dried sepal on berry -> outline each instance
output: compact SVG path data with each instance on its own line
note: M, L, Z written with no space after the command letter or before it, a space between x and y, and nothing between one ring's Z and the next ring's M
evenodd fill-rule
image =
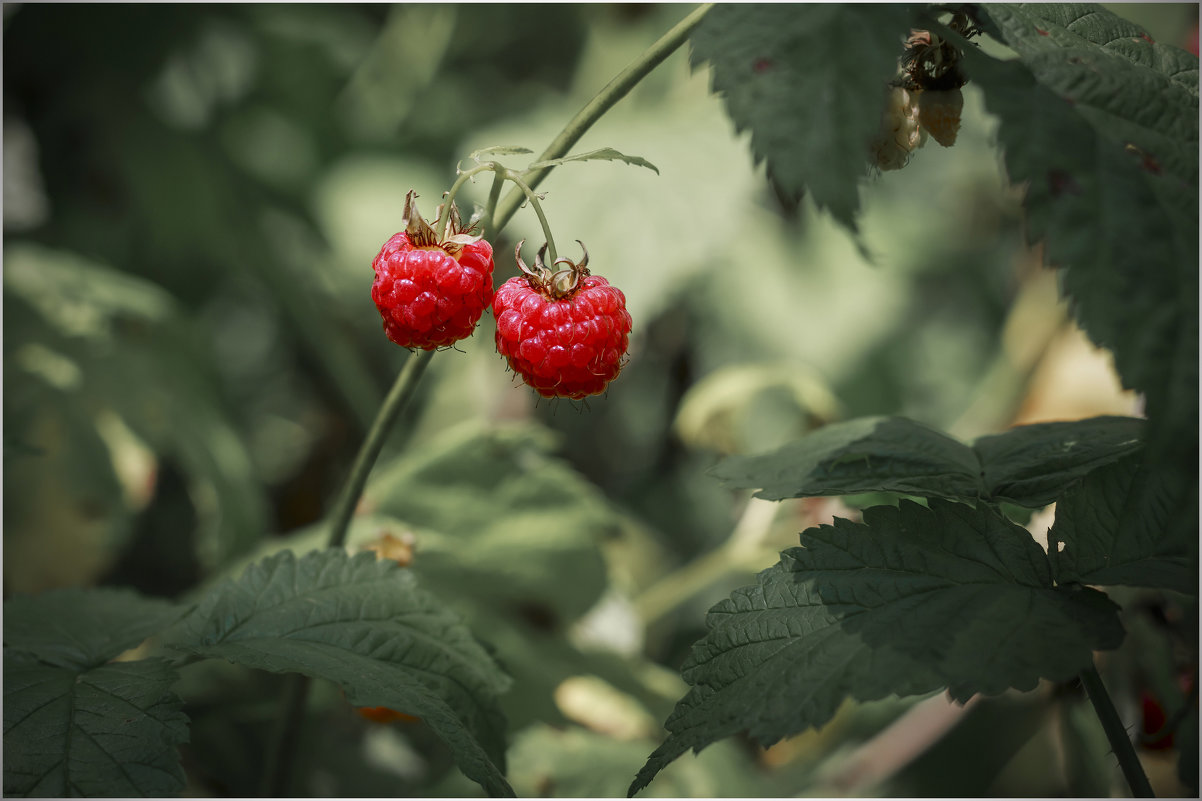
M601 277L590 274L587 249L580 242L583 258L578 262L558 257L550 267L567 266L555 271L545 265L546 244L539 251L531 268L521 260L521 241L514 252L522 276L509 279L498 289L492 308L497 321L496 348L522 380L544 397L582 398L603 392L624 366L632 324L623 293Z
M372 264L376 275L372 288L372 297L381 315L384 329L390 340L403 347L429 350L449 346L470 335L492 299L494 262L491 245L474 231L471 223L464 225L453 202L449 209L439 206L439 216L434 225L428 224L417 209L415 192L410 191L406 197L402 218L404 230L394 235L386 242ZM442 214L450 215L445 223Z

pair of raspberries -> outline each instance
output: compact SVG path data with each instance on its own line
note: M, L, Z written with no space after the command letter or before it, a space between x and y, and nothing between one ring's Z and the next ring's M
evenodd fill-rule
M519 243L516 260L524 275L509 279L493 294L493 249L487 241L464 232L453 210L449 236L441 236L422 219L408 200L406 230L391 236L373 262L376 277L371 291L389 339L403 347L429 350L448 346L470 335L490 303L496 320L496 348L522 380L543 396L579 399L602 392L623 368L632 322L621 291L587 269L587 252L579 264L563 257L555 261L569 266L554 273L542 264L543 247L532 271L521 262Z

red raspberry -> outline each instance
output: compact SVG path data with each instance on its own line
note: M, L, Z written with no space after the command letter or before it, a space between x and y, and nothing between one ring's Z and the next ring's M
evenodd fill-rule
M451 209L450 235L443 239L434 227L425 222L417 211L414 191L407 195L403 219L406 230L396 234L387 241L373 262L376 277L372 287L372 297L382 317L384 330L391 341L403 347L429 350L450 345L470 335L493 296L493 262L491 245L462 225L455 208Z
M624 364L632 323L622 292L601 277L589 275L587 250L578 265L567 259L557 259L555 263L566 262L571 267L553 274L541 263L546 244L539 252L533 272L521 262L519 242L515 255L524 275L509 279L497 291L493 305L496 321L496 343L498 351L525 382L543 396L579 399L603 392L610 381L617 377Z

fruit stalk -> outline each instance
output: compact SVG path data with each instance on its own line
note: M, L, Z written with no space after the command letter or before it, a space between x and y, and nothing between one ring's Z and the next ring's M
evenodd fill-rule
M613 79L577 113L535 162L557 159L567 155L568 151L601 116L683 43L714 3L704 3L691 12L653 44L639 57ZM495 217L497 228L503 228L523 202L523 192L515 188L502 201ZM554 167L544 167L527 171L524 176L530 188L537 187Z
M419 350L411 355L394 383L357 455L346 483L332 513L327 547L343 547L351 519L372 468L386 440L393 423L414 393L421 377L429 363L434 351L430 350Z
M531 186L524 180L520 174L512 170L505 170L505 178L515 183L519 190L523 192L537 216L543 231L547 246L549 259L553 264L558 257L550 227L543 211L538 197L534 192Z
M1095 667L1092 665L1081 672L1080 677L1082 683L1102 725L1125 778L1134 796L1150 798L1155 796L1128 734Z

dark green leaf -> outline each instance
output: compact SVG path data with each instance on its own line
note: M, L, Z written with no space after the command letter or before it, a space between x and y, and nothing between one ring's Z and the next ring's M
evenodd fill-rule
M84 669L97 666L140 644L145 639L171 624L185 611L167 601L142 597L133 591L103 588L83 589L73 588L48 591L35 595L17 595L4 603L4 648L29 654L46 664L58 667Z
M1078 478L1139 448L1143 421L1132 418L1108 417L1016 427L1004 433L980 438L971 448L936 430L907 419L870 417L827 425L771 453L757 456L727 458L711 471L730 487L763 489L755 495L771 500L810 496L887 492L970 501L1008 502L1034 509L1049 504Z
M1097 417L1079 421L1044 423L1015 427L1001 434L979 438L973 445L985 472L984 481L993 499L1035 508L1052 503L1073 482L1101 466L1112 463L1141 448L1145 421L1136 418L1114 417Z
M755 496L775 500L796 497L881 491L958 499L973 499L987 495L980 479L981 467L971 448L941 432L905 418L866 417L824 426L768 455L725 458L711 472L729 486L740 488L761 488Z
M1196 595L1197 589L1198 528L1198 485L1179 471L1143 462L1139 457L1131 457L1090 474L1058 502L1055 522L1049 532L1049 547L1053 549L1057 583L1108 584L1167 588Z
M751 147L757 160L766 160L769 174L786 194L797 197L808 190L819 207L828 209L839 222L854 232L859 209L858 180L866 174L868 144L878 129L886 84L895 74L903 40L912 25L909 9L900 5L805 4L730 4L717 4L705 16L691 36L693 65L708 61L713 67L713 91L722 95L737 130L751 129Z
M6 651L4 667L4 791L6 795L62 797L71 796L137 796L158 797L178 795L186 783L176 746L188 740L187 718L180 710L181 702L170 689L178 676L166 661L157 659L107 664L81 672L40 663L22 655L12 658Z
M1187 181L1196 181L1198 165L1198 58L1179 48L1153 42L1144 29L1097 4L989 4L981 7L1003 40L1020 54L1023 62L1043 84L1062 97L1071 98L1075 107L1097 130L1122 144L1131 143L1156 161L1159 167Z
M1075 317L1094 342L1113 351L1124 386L1146 393L1150 421L1149 446L1196 463L1197 420L1198 178L1197 59L1185 53L1144 41L1136 28L1096 6L981 6L1010 46L1022 53L1022 61L1001 62L970 46L964 52L970 80L984 91L986 107L1001 120L998 135L1010 181L1025 184L1028 238L1045 241L1048 262L1064 269L1063 289L1072 300Z
M484 427L472 422L453 429L377 472L364 494L373 510L426 530L419 543L420 557L413 565L427 587L445 597L469 597L490 608L536 604L550 609L559 622L567 623L585 613L599 599L607 584L607 572L600 545L618 530L619 518L596 488L561 461L548 455L555 443L546 430L531 426Z
M846 696L862 700L928 692L946 686L955 698L1034 688L1040 678L1064 681L1092 662L1092 650L1118 647L1124 634L1115 607L1104 595L1085 588L1055 588L1046 556L1028 533L989 510L934 500L928 509L911 502L865 510L863 525L842 520L801 533L802 547L783 552L780 563L760 574L757 585L741 589L710 611L707 636L695 645L681 672L692 688L666 722L669 738L650 758L630 789L633 794L676 756L744 730L762 746L827 722Z
M504 778L505 724L495 697L508 688L509 680L465 627L438 600L419 590L413 576L390 560L378 560L370 552L349 558L343 550L316 551L298 559L288 550L250 566L239 580L224 582L209 592L196 609L166 636L168 645L181 651L278 673L295 672L332 681L341 687L354 706L385 706L420 717L450 746L462 771L494 795L512 794Z
M596 160L619 160L631 165L645 167L659 174L657 167L641 157L626 155L612 148L607 147L587 152L550 160L537 162L529 165L526 170L534 170L563 165L570 162Z

